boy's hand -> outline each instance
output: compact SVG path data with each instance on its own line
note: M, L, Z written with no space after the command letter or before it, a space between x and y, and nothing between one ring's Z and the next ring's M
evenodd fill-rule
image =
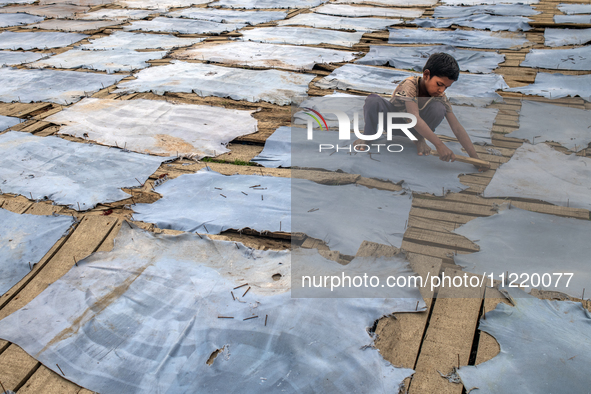
M440 145L436 147L438 155L440 159L440 160L448 162L449 161L455 161L455 156L452 150L450 149L442 143Z

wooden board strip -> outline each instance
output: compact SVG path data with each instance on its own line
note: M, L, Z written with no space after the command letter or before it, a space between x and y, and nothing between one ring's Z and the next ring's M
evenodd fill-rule
M462 250L468 252L478 252L481 248L466 237L453 233L446 233L427 229L408 227L404 235L404 239L416 243L427 245L447 248L455 250Z
M480 216L478 217L490 216L496 213L492 208L459 202L452 201L441 199L414 198L413 201L413 207L437 210L446 212L467 214L473 216Z
M437 258L442 259L443 262L449 264L454 264L453 256L456 251L452 249L427 245L415 243L408 240L403 240L401 244L401 249L405 251L405 252L423 255ZM467 253L465 252L459 252L462 253Z
M80 390L81 387L65 379L46 367L41 365L22 387L18 392L18 394L37 394L41 393L46 394L77 394Z
M32 373L34 373L34 369L40 365L35 359L30 356L18 346L11 344L0 356L0 378L6 390L10 390L15 391L20 388Z
M512 206L522 209L535 212L573 218L584 219L589 219L590 215L590 211L584 209L558 206L540 202L528 202L509 198L505 199L497 198L486 198L458 193L450 193L445 198L445 200L453 201L486 206L492 208L494 204L501 204L510 202Z
M394 365L401 366L407 368L413 368L415 364L432 302L432 293L428 287L422 287L421 292L427 306L427 311L412 313L398 313L393 317L381 318L376 329L377 338L375 343L383 357ZM408 257L412 269L425 280L429 276L438 275L440 271L441 259L417 255L413 255ZM396 255L399 251L393 247L364 241L358 251L356 257L366 256L389 257Z
M480 335L478 345L475 363L477 365L489 360L496 356L500 351L500 346L494 337L485 332L480 331ZM483 305L483 315L495 309L499 302L503 302L508 303L505 297L495 288L486 288L485 297Z
M39 294L52 283L56 281L74 266L74 260L78 261L86 257L96 250L108 235L116 223L116 219L108 217L91 215L84 217L67 241L47 263L39 273L33 277L30 281L19 293L0 309L0 320L24 306Z
M458 367L458 357L460 366L468 364L482 300L482 292L480 288L453 288L445 287L438 290L438 297L434 304L432 314L415 369L416 371L411 381L409 394L437 393L442 394L462 394L463 385L451 383L440 375L439 371L444 374L452 373L454 367ZM447 268L444 272L448 277L463 276L464 272ZM474 276L468 273L468 277Z
M473 219L474 219L480 216L469 215L465 215L460 212L454 213L437 211L429 209L425 209L416 207L413 207L410 212L410 216L414 216L427 219L434 219L439 221L443 221L452 223L458 227L462 224L464 224Z

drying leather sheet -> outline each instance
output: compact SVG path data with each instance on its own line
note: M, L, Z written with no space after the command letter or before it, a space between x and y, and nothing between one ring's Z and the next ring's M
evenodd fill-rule
M120 20L139 19L143 19L150 15L154 13L154 11L147 10L127 9L101 9L96 11L95 11L76 16L76 19L87 20Z
M383 6L402 6L425 7L434 6L437 2L437 0L335 0L333 4L363 4Z
M77 210L85 210L93 208L96 204L118 201L131 196L122 191L123 187L136 187L139 181L144 181L154 173L164 159L157 157L132 153L106 147L68 141L55 136L39 137L26 133L10 131L0 136L0 180L3 192L23 195L36 200L51 200L60 205L64 205Z
M572 97L579 96L588 101L591 101L591 75L565 75L558 73L553 73L537 72L534 83L527 86L504 89L506 91L520 92L525 94L542 96L548 98L560 98L570 96Z
M523 4L498 4L494 5L460 6L439 6L434 9L433 18L449 18L462 17L479 14L486 14L504 16L530 16L540 14L540 11L536 11L533 7Z
M554 21L555 23L564 24L568 23L577 24L591 24L591 15L555 15L554 17Z
M581 304L568 301L556 301L542 300L526 295L518 288L508 288L508 295L516 302L514 307L500 302L494 311L486 312L486 319L480 320L479 329L492 335L500 345L500 353L491 360L476 366L465 366L459 369L458 374L467 390L478 388L474 393L485 394L518 392L543 393L585 393L591 386L591 376L588 371L587 367L591 361L591 338L590 333L591 315Z
M42 101L53 102L67 105L78 101L84 96L98 91L105 87L115 84L127 76L124 75L107 75L95 73L41 69L26 69L0 68L0 101L7 102L21 101L26 103Z
M90 9L89 7L69 4L56 4L52 5L41 5L27 6L29 5L1 8L0 9L0 13L24 13L52 18L70 18L76 16L74 15L84 13Z
M246 24L241 24L221 23L199 20L194 20L183 18L177 18L157 17L149 21L134 21L128 26L122 28L127 31L133 31L137 30L144 31L166 32L188 34L217 34L225 32L230 32L246 26Z
M186 46L189 46L204 40L204 38L180 38L172 35L122 32L117 31L108 36L89 40L90 44L81 45L81 48L86 49L98 50L109 49L116 49L118 48L131 50L144 49L169 49Z
M0 115L0 131L4 131L8 128L20 123L20 119L19 118L6 116Z
M291 146L291 166L296 167L340 171L350 174L358 174L365 177L374 178L401 184L403 188L416 192L440 195L445 191L458 192L468 188L458 180L458 175L478 172L476 168L468 164L457 162L444 162L433 156L418 156L414 143L404 136L393 135L392 139L388 141L384 133L379 139L367 142L374 145L371 149L371 155L365 152L353 153L349 154L349 145L358 138L352 134L350 140L338 140L338 133L333 131L328 132L314 131L313 140L307 140L307 130L292 127ZM454 153L461 154L461 144L454 142L447 142L446 146L451 149ZM393 145L391 153L386 150L388 145ZM326 145L339 146L339 151ZM321 152L318 151L321 143L324 147ZM378 153L377 144L383 144ZM403 148L401 152L399 145Z
M103 71L110 73L121 71L131 71L145 68L150 66L149 60L160 59L167 55L167 51L138 52L134 50L124 49L116 49L96 51L92 50L73 49L57 55L52 56L46 59L35 62L30 66L39 68L50 67L72 69L76 69L80 68Z
M70 4L86 6L108 5L114 2L111 0L40 0L38 4L44 4L42 5L49 4L53 5L60 4Z
M268 168L276 168L281 167L286 168L291 167L291 126L281 126L274 131L272 135L267 138L262 152L254 158L251 161Z
M87 139L106 145L122 147L135 152L172 156L184 156L198 158L229 152L225 145L237 137L257 132L257 120L251 116L253 111L235 110L203 105L171 104L165 101L136 99L137 100L114 100L87 98L73 106L48 117L46 121L62 125L58 133Z
M241 31L243 35L240 39L246 41L252 41L281 44L309 45L326 44L345 46L350 47L359 42L364 32L349 32L321 29L290 27L268 27Z
M41 259L65 233L74 222L74 218L69 216L45 216L18 214L0 208L0 296L5 293L29 273L33 264L37 264Z
M523 33L492 32L482 31L454 30L456 31L443 31L420 29L403 29L391 28L388 43L395 44L443 44L461 47L467 47L493 49L500 49L519 48L525 45L528 41Z
M364 17L368 16L385 17L393 17L416 18L420 17L423 14L424 10L419 8L396 8L374 7L354 6L329 3L314 9L316 13L333 15L351 17Z
M45 21L28 26L28 28L35 28L49 30L57 30L69 32L80 32L98 30L107 27L116 26L124 22L122 21L112 21L114 20L103 21L70 20L47 20Z
M24 50L37 49L56 48L65 47L90 36L85 34L56 32L21 32L17 33L9 31L5 31L0 34L0 49L22 49Z
M339 89L343 90L352 89L376 93L391 94L399 83L408 77L419 74L415 73L353 64L347 64L335 70L329 75L314 84L323 89ZM494 91L508 87L501 75L493 74L460 74L459 80L446 90L446 94L451 102L459 104L466 103L483 105L501 97Z
M0 14L0 27L5 27L23 25L30 24L41 21L45 18L41 17L22 13L9 13L7 14Z
M252 42L214 42L202 44L196 47L179 52L175 52L172 56L178 59L184 59L207 60L214 63L237 64L255 67L277 68L295 70L312 70L315 64L326 63L347 62L355 59L355 53L348 51L342 51L331 49L317 48L298 46L268 44Z
M591 280L591 273L589 269L589 256L591 252L591 245L588 241L588 236L591 230L591 221L561 217L513 208L509 209L508 205L503 205L497 214L487 217L476 218L458 228L454 232L466 237L479 245L480 251L469 254L460 254L454 257L455 262L463 267L465 271L481 275L494 272L495 280L499 279L498 274L504 272L516 273L520 278L516 283L520 283L525 280L527 293L533 288L562 292L578 298ZM558 281L556 276L551 273L573 273L572 278L566 276ZM547 274L543 283L541 278L546 273L553 277L549 283ZM506 285L514 279L514 274Z
M460 49L450 46L431 46L409 47L376 46L371 45L370 50L365 57L356 61L357 64L374 65L389 65L395 68L421 71L424 65L431 54L439 52L444 52L453 56L458 63L462 71L468 71L474 73L489 73L498 67L498 64L504 62L506 56L494 52L486 51L475 51Z
M576 4L560 3L562 4L558 4L557 8L562 12L565 14L569 15L574 14L591 14L591 4Z
M323 239L331 249L349 255L354 255L364 240L400 247L412 201L409 196L353 185L330 186L318 184L306 179L267 177L255 175L241 175L227 176L204 169L195 174L183 175L155 188L163 196L153 204L136 204L134 218L147 223L154 223L160 228L202 233L217 234L229 229L239 230L248 228L261 232L269 231L300 232L317 239ZM360 223L358 216L368 219ZM357 212L357 215L347 215L346 212ZM334 209L337 202L339 209Z
M278 26L300 25L323 28L360 31L369 32L378 30L382 30L390 26L402 23L402 20L398 19L372 18L362 18L340 17L335 16L311 13L304 14L299 14L292 18L278 22Z
M209 4L210 6L227 8L250 9L264 9L268 8L272 9L295 8L308 8L317 6L326 2L328 0L221 0Z
M129 8L153 9L157 10L164 11L170 8L178 8L189 7L195 5L210 3L213 0L117 0L116 3L124 7Z
M585 45L584 47L568 49L533 49L527 54L525 59L519 66L525 67L553 69L566 70L591 70L591 47Z
M531 143L549 141L553 141L558 143L572 151L579 151L586 148L591 141L591 110L585 110L532 101L524 101L519 112L519 129L507 135L509 137L513 137L527 140Z
M45 53L27 52L5 51L0 51L0 66L7 66L18 65L35 61L40 59L52 55Z
M0 6L4 6L12 4L31 4L35 2L37 0L0 0Z
M589 197L591 193L591 159L573 154L569 155L556 151L544 143L532 145L526 143L516 150L510 161L500 166L495 173L491 181L484 191L486 197L516 197L542 200L556 205L587 209L591 209L591 201Z
M116 239L113 251L96 253L81 261L28 305L0 322L2 337L19 345L49 368L60 373L56 363L70 380L93 391L104 393L190 393L201 392L248 393L368 392L385 394L397 389L412 370L395 367L383 359L366 330L379 318L397 312L414 311L417 302L425 306L416 288L407 290L408 298L290 298L291 253L286 251L258 251L233 242L200 239L195 233L176 236L152 234L123 225ZM297 251L319 267L333 268L339 264L325 259L313 251ZM396 260L367 259L357 264L357 273L365 265L394 263L403 275L408 275L409 269ZM248 282L249 287L234 288Z
M538 4L540 0L443 0L442 3L449 5L459 5L463 6L476 5L485 5L508 4Z
M499 110L495 108L481 108L469 106L453 106L453 112L470 137L471 141L475 144L483 144L488 145L492 144L491 139L492 127ZM442 122L435 131L436 134L456 138L445 117Z
M546 28L544 33L545 41L545 45L548 46L554 47L570 45L582 45L591 41L591 29L579 29L557 28L558 29L550 28Z
M525 17L517 16L501 16L485 14L476 14L476 15L439 19L426 18L413 20L412 23L423 28L446 28L453 25L469 27L476 29L483 29L494 31L526 31L531 29L528 23L530 19Z
M175 60L169 65L149 68L141 71L136 75L137 79L119 84L116 92L120 93L151 92L162 95L166 92L180 92L189 93L193 92L203 97L208 96L228 97L235 100L246 100L251 102L266 101L281 105L290 104L294 96L305 96L310 82L314 79L315 75L274 70L248 70L196 63L188 63Z
M251 25L255 25L272 21L284 19L287 15L287 12L283 11L242 11L223 9L193 8L189 8L167 13L166 16L175 17L180 17L201 20L207 20L215 22L232 23L245 23Z

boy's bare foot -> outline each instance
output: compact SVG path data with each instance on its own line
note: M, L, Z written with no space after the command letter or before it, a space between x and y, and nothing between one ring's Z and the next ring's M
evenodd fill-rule
M366 145L366 141L365 141L361 139L357 139L357 140L353 142L353 148L356 149L354 148L358 145ZM362 146L355 150L360 152L362 151L364 151L367 149L363 146Z
M419 140L414 142L417 148L417 151L418 155L428 155L431 153L431 149L427 144L424 138Z

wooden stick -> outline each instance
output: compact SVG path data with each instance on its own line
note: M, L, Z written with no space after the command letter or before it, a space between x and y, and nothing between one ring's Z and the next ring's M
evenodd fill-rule
M455 160L461 162L474 165L478 167L482 167L490 170L491 164L487 161L473 158L460 155L455 155ZM437 151L431 150L431 154L434 156L439 156Z

